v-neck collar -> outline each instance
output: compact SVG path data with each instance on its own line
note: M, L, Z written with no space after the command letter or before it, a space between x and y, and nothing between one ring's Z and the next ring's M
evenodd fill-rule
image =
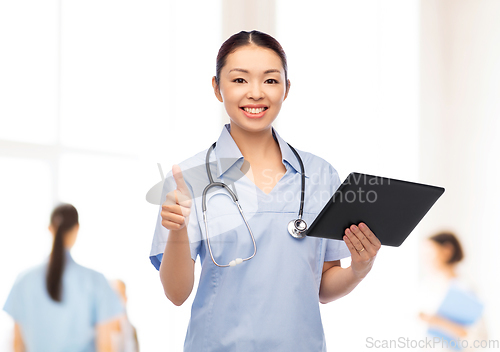
M243 158L242 154L235 142L230 133L230 124L225 124L214 149L217 161L217 173L219 178L239 160ZM280 137L276 130L272 127L273 138L278 141L282 157L282 161L284 165L290 165L296 173L301 173L299 162L289 145ZM305 176L307 177L307 171L304 169ZM261 190L264 195L266 193Z

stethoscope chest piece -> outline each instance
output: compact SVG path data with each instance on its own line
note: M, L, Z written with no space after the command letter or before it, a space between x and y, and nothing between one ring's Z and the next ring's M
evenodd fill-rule
M295 220L291 220L288 224L288 231L292 237L300 239L305 238L306 236L307 225L305 221L301 219L297 219Z

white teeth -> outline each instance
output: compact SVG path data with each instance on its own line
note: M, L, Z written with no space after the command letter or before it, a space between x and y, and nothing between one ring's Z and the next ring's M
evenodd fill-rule
M260 113L266 109L267 108L250 108L244 107L243 109L247 112L251 113L256 114Z

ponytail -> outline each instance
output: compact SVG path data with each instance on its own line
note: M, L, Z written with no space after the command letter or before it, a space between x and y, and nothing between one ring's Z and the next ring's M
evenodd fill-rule
M65 256L64 239L66 235L74 226L78 224L78 214L76 208L69 204L61 204L53 210L51 217L51 224L55 231L54 239L46 277L46 287L49 294L52 299L57 302L61 302L62 284L62 277L64 272L65 262Z

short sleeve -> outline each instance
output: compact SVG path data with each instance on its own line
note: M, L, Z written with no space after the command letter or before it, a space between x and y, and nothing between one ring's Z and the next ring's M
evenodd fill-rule
M126 312L120 298L117 293L113 290L104 275L96 272L94 291L95 296L94 315L94 323L100 323L118 317Z
M190 245L191 258L195 261L200 251L202 237L196 209L196 203L193 190L189 181L189 177L183 172L184 179L190 191L192 200L193 200L187 229ZM150 257L151 262L158 271L159 269L168 237L169 231L162 225L161 210L162 205L160 204L158 211L156 223L151 250ZM171 169L165 179L163 184L161 198L161 204L166 200L166 195L177 188L175 181Z
M23 301L24 294L23 285L22 275L19 275L16 280L10 292L4 305L3 310L7 313L13 318L15 322L19 324L23 324L25 319L25 313Z
M333 261L342 259L350 256L351 254L347 246L344 241L332 239L324 239L326 242L326 250L325 254L324 261ZM332 196L341 184L340 179L336 170L330 165L331 178L330 181L330 188L331 194Z

